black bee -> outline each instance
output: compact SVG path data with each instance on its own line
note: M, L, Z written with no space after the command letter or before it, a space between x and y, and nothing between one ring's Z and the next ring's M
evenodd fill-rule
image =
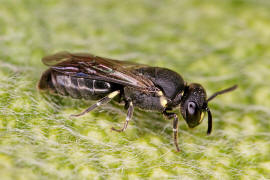
M194 128L202 122L205 112L208 112L208 127L207 134L210 134L212 129L212 116L207 103L218 95L237 89L236 85L224 90L215 93L207 99L206 90L199 84L195 83L187 84L179 74L171 70L165 68L148 66L125 61L114 60L88 54L83 54L79 53L73 54L66 52L61 52L50 56L44 57L42 60L44 64L51 67L43 73L38 85L39 90L49 90L50 92L78 99L82 98L88 100L98 100L98 102L79 114L71 116L80 116L91 111L97 107L105 104L117 96L120 102L124 102L127 109L127 115L126 120L122 129L111 129L120 133L126 129L133 113L134 107L138 107L145 110L159 111L166 117L173 120L173 127L174 141L177 151L179 151L178 140L178 118L177 114L170 112L173 108L180 106L180 112L190 128Z

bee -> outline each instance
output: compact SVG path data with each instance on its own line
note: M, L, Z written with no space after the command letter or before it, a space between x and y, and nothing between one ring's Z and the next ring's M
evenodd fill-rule
M42 59L43 63L50 67L42 75L37 88L42 91L47 91L64 96L69 96L76 99L97 100L97 102L82 112L71 116L79 117L91 111L100 106L104 105L116 97L119 101L124 103L127 110L127 114L125 122L121 129L111 128L113 131L120 132L125 131L132 116L135 107L145 110L156 111L161 112L167 119L173 119L173 132L174 142L177 151L181 151L178 144L178 117L176 113L172 112L173 109L178 107L189 128L193 128L201 124L207 111L208 116L208 125L207 134L210 134L212 130L212 115L207 103L218 95L232 91L236 89L237 85L231 87L217 92L208 98L205 90L202 85L195 83L186 83L179 74L169 69L160 67L155 67L124 61L115 60L101 57L90 54L78 53L60 52L53 55L47 56Z

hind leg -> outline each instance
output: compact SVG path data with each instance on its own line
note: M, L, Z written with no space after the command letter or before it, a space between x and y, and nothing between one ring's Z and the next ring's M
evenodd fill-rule
M119 91L115 91L113 92L99 100L97 103L91 106L82 112L78 114L70 115L73 117L78 117L83 115L89 112L102 105L106 104L110 101L121 92Z

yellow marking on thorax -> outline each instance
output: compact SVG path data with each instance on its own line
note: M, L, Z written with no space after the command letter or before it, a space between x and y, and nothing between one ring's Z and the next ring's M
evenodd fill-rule
M165 96L161 96L160 99L160 103L162 107L166 107L167 104L167 100Z
M163 92L161 91L159 91L157 92L158 96L163 96Z

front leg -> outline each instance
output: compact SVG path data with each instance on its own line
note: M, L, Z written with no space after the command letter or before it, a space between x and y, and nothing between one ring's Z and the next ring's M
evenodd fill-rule
M173 113L170 113L166 112L166 110L162 113L169 119L173 119L171 118L175 119L173 121L173 127L174 139L174 143L176 147L177 152L181 151L180 150L178 144L178 118L177 114Z

